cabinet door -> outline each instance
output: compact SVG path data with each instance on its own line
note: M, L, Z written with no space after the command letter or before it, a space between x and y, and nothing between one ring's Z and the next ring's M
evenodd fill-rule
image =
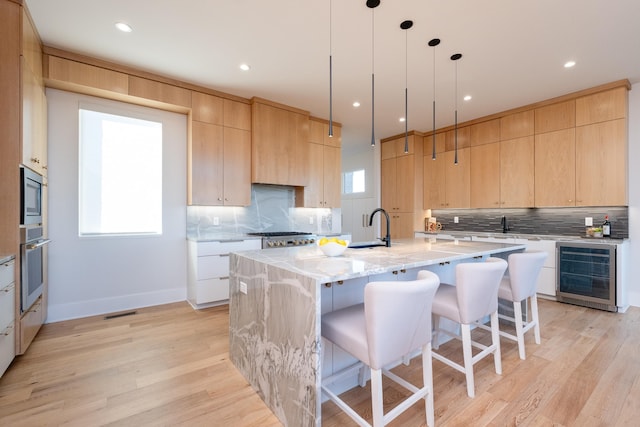
M410 238L414 236L415 229L413 221L414 217L413 213L394 213L390 214L391 224L390 230L392 239L392 246L393 244L393 239ZM386 224L382 223L381 226L381 234L386 234Z
M415 181L415 165L414 163L415 155L411 154L401 156L396 159L396 183L394 193L395 191L396 197L395 203L396 212L413 212L414 208L414 189L416 184Z
M470 198L471 208L497 208L500 204L500 143L493 143L489 144L479 145L470 148Z
M397 163L395 158L390 158L381 161L381 191L382 207L390 213L397 211L396 186Z
M190 205L203 205L218 206L223 205L224 169L224 132L223 127L202 122L192 121L191 166L191 178Z
M309 166L308 173L310 180L308 185L304 187L304 207L317 208L323 207L324 196L323 192L324 184L324 145L313 143L309 143Z
M535 207L575 206L575 128L535 135Z
M626 119L619 119L576 128L576 206L627 206L627 164Z
M470 208L470 173L469 156L470 158L469 148L458 149L458 164L454 164L454 157L455 153L452 151L445 152L445 168L446 172L445 185L446 204L447 208Z
M500 147L500 207L529 207L534 206L534 136L525 137L501 142Z
M328 208L338 208L341 204L341 152L339 147L328 146L324 146L323 153L323 188L324 200L323 207Z
M32 169L41 174L46 175L47 148L46 143L46 98L43 87L41 82L31 70L24 57L21 57L22 89L22 163Z
M224 205L237 206L249 206L251 203L251 136L250 131L232 128L224 128Z
M444 153L440 153L435 159L428 155L423 157L424 169L424 187L423 191L424 197L424 208L429 209L442 208L446 207L446 197L445 193L446 189L446 169L445 167L446 161Z

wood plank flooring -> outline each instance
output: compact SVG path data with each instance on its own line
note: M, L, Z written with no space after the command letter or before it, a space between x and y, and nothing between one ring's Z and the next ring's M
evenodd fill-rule
M17 358L0 380L0 426L280 426L279 422L228 360L228 306L196 311L185 302L141 309L136 314L106 320L101 316L45 325L26 354ZM527 360L519 360L516 342L501 339L503 375L495 374L491 357L475 365L476 398L468 399L463 375L434 360L434 378L436 426L640 426L640 308L631 308L623 315L541 300L542 345L535 345L532 332L526 336ZM370 415L369 385L346 392L344 396L365 418ZM323 426L352 426L353 422L330 402L323 405ZM391 426L424 426L424 404L418 403L393 422ZM402 398L404 390L385 380L385 404L389 410ZM400 366L396 370L420 383L420 360L416 357L408 367ZM461 359L460 343L453 342L442 345L440 351ZM474 338L482 341L489 338L484 331L475 331Z

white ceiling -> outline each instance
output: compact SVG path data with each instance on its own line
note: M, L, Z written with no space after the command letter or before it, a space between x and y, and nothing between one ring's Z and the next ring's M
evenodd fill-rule
M398 119L404 115L404 88L408 86L408 128L423 131L431 131L435 49L436 114L438 128L454 124L456 65L448 58L455 53L463 53L457 69L459 123L483 116L625 78L633 83L640 82L640 0L544 0L526 1L504 0L383 0L376 9L366 8L366 0L54 0L25 0L44 44L126 65L247 98L258 96L310 111L315 116L329 119L329 54L333 56L333 119L343 124L343 146L352 147L368 146L371 139L371 73L375 73L375 135L377 139L405 132ZM135 31L123 34L113 27L116 21L128 22ZM408 18L414 21L413 29L400 30L400 23ZM429 47L426 42L436 37L443 41L435 48ZM572 70L562 67L567 59L578 63ZM238 69L242 62L252 67L248 73ZM461 101L467 93L474 97L469 102ZM362 104L357 110L351 106L356 99Z

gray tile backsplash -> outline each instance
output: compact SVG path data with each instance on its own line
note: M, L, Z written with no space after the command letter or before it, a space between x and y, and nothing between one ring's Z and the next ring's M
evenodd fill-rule
M268 231L276 232L285 231L295 231L308 232L316 234L330 234L341 233L341 211L338 207L333 209L323 208L295 208L295 191L293 187L256 184L252 187L251 205L246 207L194 206L187 206L187 237L194 239L213 238L217 235L239 234Z
M601 225L606 214L611 222L611 237L620 239L629 238L628 207L576 207L574 208L536 208L514 209L454 209L446 210L434 209L431 213L443 226L443 230L462 231L493 232L502 232L501 218L505 215L511 233L549 235L581 236L585 234L585 217L592 217L594 226ZM459 223L453 222L457 215Z

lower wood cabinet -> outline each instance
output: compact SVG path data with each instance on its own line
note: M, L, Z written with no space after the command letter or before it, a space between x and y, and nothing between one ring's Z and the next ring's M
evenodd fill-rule
M213 241L200 242L188 241L188 272L187 301L195 308L203 308L224 303L229 299L229 254L236 251L257 249L261 249L261 239L247 239L245 240Z
M13 360L15 356L16 345L15 340L15 307L16 301L15 276L15 260L10 260L0 264L0 377L4 373Z
M29 310L22 315L20 329L20 343L21 353L24 353L33 340L43 324L45 319L45 308L43 304L43 298L41 295L36 301L29 309Z

